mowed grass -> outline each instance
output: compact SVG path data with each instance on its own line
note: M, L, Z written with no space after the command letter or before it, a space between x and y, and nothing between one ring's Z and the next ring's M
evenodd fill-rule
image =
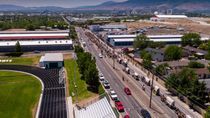
M69 90L69 95L72 96L73 102L76 102L75 90L74 81L74 70L76 70L75 74L76 76L77 94L78 92L78 102L79 102L85 99L89 98L93 96L96 96L96 94L92 92L87 90L87 85L85 81L80 79L80 75L78 66L75 60L71 59L67 59L69 60L65 60L65 67L67 71L68 76Z
M5 63L4 61L4 63L0 62L0 64L11 64L26 65L35 65L39 63L40 56L32 56L30 57L12 57L4 58L0 58L0 60L12 60L12 62Z
M29 75L24 74L16 72L2 71L0 71L0 118L32 118L35 113L35 108L38 103L40 94L41 92L41 83L35 78Z

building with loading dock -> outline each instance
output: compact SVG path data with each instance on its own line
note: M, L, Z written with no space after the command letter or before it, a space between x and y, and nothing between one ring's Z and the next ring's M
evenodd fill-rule
M41 56L39 63L40 67L47 69L58 68L62 68L64 66L64 62L63 55L62 53L47 53L43 56Z

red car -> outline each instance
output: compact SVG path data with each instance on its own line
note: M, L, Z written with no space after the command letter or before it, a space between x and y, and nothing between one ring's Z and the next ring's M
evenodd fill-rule
M130 116L128 114L123 117L125 118L130 118Z
M124 91L127 95L131 95L131 92L129 88L125 87L124 90Z
M124 112L124 107L120 101L116 101L115 104L116 107L119 112Z

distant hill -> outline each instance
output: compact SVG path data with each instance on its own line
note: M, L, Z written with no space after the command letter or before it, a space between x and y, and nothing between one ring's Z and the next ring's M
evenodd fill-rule
M162 9L160 8L169 9L173 9L189 11L197 11L210 10L210 0L127 0L129 1L121 2L113 2L111 1L103 3L99 5L94 6L90 6L80 7L76 9L86 10L84 9L94 10L96 9L101 10L105 10L122 9L134 9L132 8L139 9L146 9L144 8L151 9Z
M39 7L27 7L12 5L0 5L0 11L46 11L44 10L53 11L60 11L79 10L117 10L136 9L145 10L145 9L150 11L157 10L162 10L171 9L183 11L191 11L189 12L198 11L206 11L210 12L210 0L128 0L124 2L120 2L108 1L98 5L90 6L83 6L75 8L65 8L53 6Z
M0 11L47 11L45 10L52 11L61 11L66 10L68 9L60 7L52 6L38 7L26 7L14 5L4 4L2 5L0 5Z
M0 11L12 11L21 10L25 9L25 7L13 5L5 4L4 5L0 5Z

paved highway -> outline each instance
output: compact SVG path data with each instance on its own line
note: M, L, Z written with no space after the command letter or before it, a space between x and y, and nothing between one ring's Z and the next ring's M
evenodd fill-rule
M156 85L161 88L160 89L162 93L167 94L174 99L176 103L175 104L177 108L178 108L187 115L191 116L193 118L202 118L202 116L188 107L185 103L181 102L177 97L171 96L170 95L166 88L165 88L158 83L159 82L154 81L154 85ZM167 107L165 104L161 102L159 97L157 96L153 96L154 99L153 99L155 103L163 109L165 113L170 115L171 116L176 117L176 116L172 110L168 108ZM129 67L130 68L134 71L141 75L147 76L146 75L146 74L137 67L130 63L129 64L128 63ZM146 87L146 94L149 95L150 91L150 87ZM134 78L132 81L134 81L135 84L140 86L144 83L139 82L135 82ZM122 68L123 68L122 65L116 64L117 67ZM102 45L106 45L107 48L107 45L105 44ZM108 61L111 62L111 61L112 60ZM101 43L103 43L102 41ZM150 79L151 81L151 78Z
M174 111L169 108L163 103L155 97L154 98L155 104L153 101L153 105L155 105L155 106L153 110L148 108L149 94L151 93L149 92L150 88L148 87L146 88L146 92L143 91L142 92L140 83L136 82L132 77L124 74L124 72L122 72L122 69L120 65L116 63L116 68L114 71L112 68L112 60L108 58L102 59L99 58L98 55L100 52L100 50L95 47L95 45L90 42L85 34L82 29L77 29L80 34L81 38L86 42L87 47L91 53L92 52L95 56L97 61L97 63L100 69L104 74L105 72L105 77L109 80L113 88L116 92L121 94L125 92L122 91L124 87L123 86L127 84L120 81L122 77L123 76L124 76L129 79L129 82L132 83L131 87L132 91L135 91L140 94L137 95L139 96L135 96L135 100L136 99L138 99L138 102L132 102L134 101L134 98L130 99L129 99L123 104L126 104L130 102L133 106L133 107L128 106L128 108L134 111L141 111L139 110L143 107L138 107L137 103L138 104L140 103L144 105L144 108L149 109L152 113L154 117L154 115L157 117L168 117L175 118L177 117ZM138 88L134 89L133 84L137 87ZM143 99L147 99L148 100L143 100ZM120 94L121 98L124 98L121 96ZM137 104L137 108L136 106ZM110 77L107 77L108 76ZM157 107L158 106L160 107ZM162 110L163 109L165 110ZM134 113L135 115L135 112Z
M142 117L139 115L141 114L140 111L142 108L142 106L137 102L133 96L129 96L125 94L123 90L125 86L120 80L118 75L111 70L113 69L109 64L108 66L104 59L98 57L99 52L98 51L100 50L97 50L92 42L90 42L88 38L81 29L77 29L78 34L79 32L79 37L81 37L86 43L86 51L88 51L92 53L95 56L97 65L100 70L103 74L105 78L106 79L108 80L110 84L112 89L116 92L120 100L123 104L125 106L126 112L128 112L132 118L138 118Z

